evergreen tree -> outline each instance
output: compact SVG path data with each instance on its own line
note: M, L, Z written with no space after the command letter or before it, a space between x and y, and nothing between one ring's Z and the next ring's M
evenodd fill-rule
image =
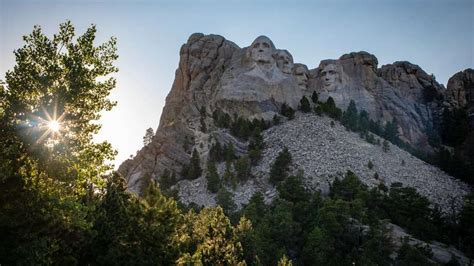
M207 170L208 172L206 176L207 182L207 189L212 193L217 193L220 187L220 177L219 177L215 163L209 160Z
M397 145L400 144L398 129L398 124L396 120L394 119L391 121L386 123L385 126L383 134L383 137L387 140Z
M239 181L246 181L251 175L251 166L250 161L248 156L242 156L236 161L235 166L236 177L238 180Z
M216 141L211 147L210 151L209 152L209 159L214 162L220 162L224 160L224 152L219 141Z
M177 262L178 265L244 265L242 246L240 240L243 234L251 228L251 223L243 217L237 226L233 227L221 208L216 208L204 208L198 215L191 211L187 214L185 220L186 222L179 238L181 241L182 253Z
M461 241L461 249L465 252L468 257L473 258L474 256L474 229L472 225L474 222L474 191L465 196L465 201L464 206L459 216L459 234Z
M234 202L232 193L226 190L227 189L223 186L222 186L217 193L216 198L216 203L223 208L224 211L226 215L228 215L234 212L237 206Z
M226 161L226 162L230 162L236 158L237 156L235 154L234 146L232 142L229 143L229 144L224 147L224 157Z
M285 147L278 155L277 157L271 166L270 173L270 180L273 184L277 184L279 182L283 181L287 176L287 172L291 163L292 159L291 155L287 148Z
M294 113L295 113L293 109L285 103L283 103L281 107L280 114L286 117L290 120L294 119Z
M300 101L300 106L299 106L301 111L307 113L311 111L311 108L309 100L308 100L304 95Z
M279 125L281 122L280 116L276 114L273 116L272 124L275 125Z
M5 87L0 86L0 231L2 236L0 242L0 260L2 264L76 264L91 232L91 212L95 201L94 190L104 189L105 183L104 175L113 168L107 161L112 161L116 153L108 142L98 143L92 140L101 127L96 122L104 111L110 110L115 104L106 97L115 86L115 79L106 77L118 71L113 62L117 59L115 37L95 47L96 27L91 25L82 36L76 36L74 26L69 21L60 25L59 32L52 38L48 38L39 26L35 26L32 33L24 37L25 45L14 52L16 61L14 68L6 73Z
M351 100L347 109L342 116L342 120L341 121L343 125L347 128L352 131L357 131L358 129L358 123L359 118L357 109L354 101L352 100Z
M183 174L186 178L191 179L195 179L201 176L202 172L202 169L200 165L200 158L199 154L196 149L194 149L192 155L190 162L190 164L184 167L183 168Z
M390 146L388 141L386 140L384 140L382 146L382 148L384 152L388 152L390 150Z
M312 102L315 104L319 103L318 102L318 93L317 95L316 91L313 91L311 98Z
M365 133L369 131L370 123L369 114L364 110L363 110L359 113L358 126L359 131L363 132Z
M164 191L168 190L169 188L175 184L176 184L176 177L174 172L172 173L167 169L165 169L163 173L160 177L159 180L160 188Z
M154 132L152 128L148 128L146 131L145 136L143 138L143 142L144 146L146 146L150 144L151 143L154 136Z

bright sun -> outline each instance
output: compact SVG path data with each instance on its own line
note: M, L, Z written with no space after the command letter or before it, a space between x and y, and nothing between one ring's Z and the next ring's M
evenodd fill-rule
M51 131L57 133L55 132L59 132L60 128L60 123L58 121L54 120L48 122L48 127Z

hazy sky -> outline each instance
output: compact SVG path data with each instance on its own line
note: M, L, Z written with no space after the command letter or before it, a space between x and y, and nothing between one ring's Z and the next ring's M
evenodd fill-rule
M101 132L97 139L110 141L119 152L115 166L142 147L142 138L147 127L157 128L166 96L170 90L178 63L180 47L192 33L197 32L219 34L243 47L247 46L259 35L264 34L271 38L277 47L290 50L296 62L304 63L310 68L316 67L322 59L339 58L344 53L363 50L373 54L378 58L379 66L397 61L409 61L420 66L429 74L433 73L440 83L446 84L450 76L461 70L474 67L474 1L447 0L443 1L385 1L381 0L365 1L258 1L200 1L98 1L0 0L0 79L4 79L5 72L14 66L13 50L23 46L22 36L30 33L34 25L41 25L45 33L50 36L58 30L58 24L70 19L80 35L91 23L96 24L98 29L97 42L102 42L112 36L118 37L118 62L117 87L110 97L118 102L118 106L103 115Z

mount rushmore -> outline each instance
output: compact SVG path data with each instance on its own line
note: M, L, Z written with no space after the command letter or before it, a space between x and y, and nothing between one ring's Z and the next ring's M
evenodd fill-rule
M313 92L318 93L320 101L325 101L331 97L339 108L345 111L352 99L359 110L365 110L372 120L386 123L397 119L399 137L405 142L428 153L434 151L429 142L430 132L436 132L442 125L442 114L445 109L463 107L472 102L474 71L470 69L457 73L448 83L447 89L418 66L404 61L378 67L378 59L368 52L354 52L342 55L339 59L322 60L316 69L309 69L306 65L294 62L291 53L284 49L278 49L267 36L259 36L247 47L242 48L220 36L194 33L181 48L179 63L171 90L168 94L157 131L151 143L145 146L133 157L120 165L119 172L126 178L129 190L139 193L145 181L159 178L166 169L176 173L181 197L191 197L193 193L205 193L205 181L201 178L196 181L179 180L185 178L179 175L183 166L189 163L194 148L197 152L204 170L211 146L217 141L226 144L232 143L238 155L246 153L247 143L232 136L228 131L220 129L216 126L211 114L217 110L251 120L255 118L270 121L279 114L283 103L296 110L303 96L310 98ZM400 168L383 170L389 183L399 182L422 189L431 182L433 193L442 190L442 198L450 193L463 196L469 188L464 184L452 178L433 166L429 165L401 150L397 151L397 158L405 157L416 162L412 166L419 169L423 165L424 172L410 171L412 179L422 178L423 182L407 182ZM319 164L336 165L332 170L343 170L355 160L367 162L367 157L360 158L356 149L349 149L336 160L315 143L312 153L295 154L295 158L306 158L306 165L302 165L310 182L327 175L326 169L315 167ZM254 180L246 186L241 203L250 197L248 191L260 190L269 191L268 184L264 182L269 169L259 165L252 173L266 184L259 187ZM346 147L355 141L353 137L344 137L346 133L332 135L334 139L340 138L338 147ZM296 134L284 131L276 134L286 146L296 145L293 137L284 134ZM334 132L322 125L317 127L301 125L301 131L308 129ZM273 143L268 143L263 154L272 154ZM293 153L301 152L298 145L290 148ZM265 137L267 141L276 137L269 132ZM212 204L212 200L203 199L200 204ZM301 121L311 123L311 119L304 116ZM390 161L389 155L383 155L382 161ZM285 143L285 139L292 139L293 142ZM356 145L359 149L364 149L364 145ZM356 173L365 177L365 173ZM204 122L206 129L201 129Z

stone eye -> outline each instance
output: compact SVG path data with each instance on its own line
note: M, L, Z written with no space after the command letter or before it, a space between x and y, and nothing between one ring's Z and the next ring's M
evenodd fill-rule
M265 48L269 48L271 46L267 43L263 43L263 45Z

